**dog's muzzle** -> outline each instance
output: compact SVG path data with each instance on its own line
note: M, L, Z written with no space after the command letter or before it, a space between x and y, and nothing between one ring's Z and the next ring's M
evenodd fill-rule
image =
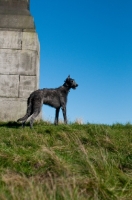
M77 86L78 88L78 84L75 85L71 88L76 89Z

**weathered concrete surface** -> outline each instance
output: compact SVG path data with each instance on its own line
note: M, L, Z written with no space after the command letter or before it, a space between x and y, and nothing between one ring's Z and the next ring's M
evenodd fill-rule
M39 88L40 76L40 58L38 53L38 56L36 58L36 75L37 73L36 80L36 84L37 90Z
M0 6L3 6L5 9L7 7L8 8L12 7L11 8L13 7L21 10L22 9L27 9L25 10L29 9L29 5L30 1L28 0L0 0Z
M14 74L31 75L36 75L36 65L38 54L36 51L21 50L4 49L0 49L0 74Z
M25 50L23 49L35 51L39 52L40 50L40 48L37 34L32 32L23 32L22 38L23 36L22 41L22 49Z
M17 75L0 75L0 97L18 97L18 93L19 81L19 76Z
M27 101L26 99L18 98L0 98L0 121L14 121L22 116L24 116L26 112Z
M26 15L30 15L29 8L29 0L0 0L0 14L13 14Z
M40 60L39 56L40 52L39 42L37 34L35 31L34 21L29 11L29 0L0 0L0 111L1 109L0 116L0 121L9 121L16 120L24 115L26 111L27 107L27 99L31 92L39 88L39 64Z
M20 49L27 50L35 51L39 52L40 48L39 46L39 42L37 34L34 32L30 32L14 31L6 31L1 29L0 32L0 48L3 49L13 49L22 50Z
M0 14L8 15L8 14L12 15L16 14L17 15L30 15L29 11L24 9L15 9L8 6L9 7L1 6L0 7Z
M22 47L22 32L10 31L0 31L0 49L21 49Z
M36 87L36 83L37 79L36 81L36 76L20 76L19 91L19 97L23 98L27 98L31 93L32 92L37 89Z
M31 16L17 15L2 15L1 13L0 18L0 27L3 28L16 28L21 29L25 28L26 30L26 28L30 29L34 29L34 25L33 18Z

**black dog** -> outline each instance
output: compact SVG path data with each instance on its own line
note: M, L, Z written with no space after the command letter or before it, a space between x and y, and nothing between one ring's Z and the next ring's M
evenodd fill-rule
M29 97L27 103L27 112L25 116L17 120L17 122L22 121L22 126L24 127L26 120L31 116L30 122L30 126L32 129L34 119L37 117L41 110L43 104L45 104L55 108L56 109L55 118L54 124L56 125L58 124L58 120L60 108L62 108L63 115L65 124L67 124L66 107L68 93L71 88L75 90L78 85L74 79L70 78L70 76L68 76L63 85L57 88L53 89L48 89L46 88L34 91Z

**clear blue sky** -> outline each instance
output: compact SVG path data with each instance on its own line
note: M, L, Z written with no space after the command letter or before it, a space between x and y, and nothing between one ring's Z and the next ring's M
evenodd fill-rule
M75 90L71 90L68 97L67 110L68 120L72 122L79 118L80 118L86 123L102 123L107 124L132 122L132 0L125 0L127 1L119 0L69 0L63 1L61 0L30 0L30 10L35 22L37 32L39 37L41 50L40 55L40 88L54 88L62 85L65 79L70 74L80 86ZM43 115L45 119L53 120L55 109L43 105ZM60 114L60 118L62 119L62 114Z

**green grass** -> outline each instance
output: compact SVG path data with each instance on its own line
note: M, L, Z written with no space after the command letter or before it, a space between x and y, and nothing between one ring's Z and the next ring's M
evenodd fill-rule
M132 125L128 124L124 125L120 124L116 124L111 126L92 124L80 125L75 123L67 125L61 124L57 126L44 122L34 123L34 130L30 130L29 125L23 129L16 123L11 122L9 123L0 123L0 199L3 200L90 200L132 200Z

